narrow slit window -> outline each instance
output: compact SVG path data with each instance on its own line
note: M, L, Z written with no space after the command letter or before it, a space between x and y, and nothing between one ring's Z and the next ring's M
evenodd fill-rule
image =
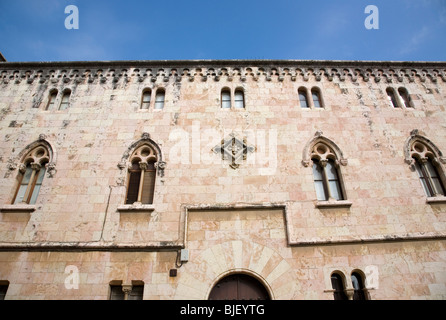
M387 92L388 99L390 103L393 108L399 108L399 107L395 93L393 89L391 88L387 88L386 92Z
M403 88L399 88L398 91L399 94L403 102L405 107L407 108L411 108L411 102L410 97L408 93L407 89Z

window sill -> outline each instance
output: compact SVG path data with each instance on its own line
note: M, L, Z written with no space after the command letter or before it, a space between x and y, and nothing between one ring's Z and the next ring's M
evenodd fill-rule
M35 205L23 204L14 204L10 205L4 205L0 207L0 212L19 212L30 213L36 210L36 206Z
M120 212L139 212L143 211L150 212L155 210L154 205L152 204L142 204L137 202L133 204L129 204L118 206L117 210Z
M317 207L315 208L328 208L347 207L351 207L352 203L351 201L345 200L329 200L327 201L317 201L315 206Z
M431 204L437 204L446 203L446 197L444 196L438 196L436 197L427 197L426 202L426 203Z

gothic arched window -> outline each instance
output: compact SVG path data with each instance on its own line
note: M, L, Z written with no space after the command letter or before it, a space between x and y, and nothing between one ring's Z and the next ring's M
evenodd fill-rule
M347 199L347 197L341 173L341 165L346 166L348 161L343 156L342 152L334 142L323 136L321 131L317 131L313 139L308 142L304 149L302 162L305 167L313 166L313 176L316 193L318 201L323 201L317 204L323 206L328 204L345 205L351 205L350 201L342 201Z
M317 197L318 200L327 201L331 199L338 200L345 200L345 198L340 177L339 168L335 153L329 146L322 142L319 142L314 145L311 155L311 159L313 163L313 175Z
M50 161L50 155L48 150L44 145L39 145L26 154L20 166L19 184L14 197L13 204L25 203L28 204L35 204L43 181L46 170L46 166Z
M414 165L419 177L421 183L425 192L428 197L441 196L445 196L445 191L444 184L439 173L439 165L435 163L438 162L437 161L433 152L428 146L418 141L412 145L411 152L412 157L414 161Z
M153 202L154 191L156 176L156 171L155 164L157 161L157 155L154 149L149 144L144 144L136 149L130 158L130 166L128 172L128 180L126 200L125 203L130 204L137 202L144 204L152 204Z

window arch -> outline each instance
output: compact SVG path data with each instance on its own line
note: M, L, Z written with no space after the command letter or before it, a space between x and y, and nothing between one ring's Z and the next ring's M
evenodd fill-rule
M407 89L403 87L400 87L398 90L399 95L401 98L403 103L406 108L412 108L412 103Z
M307 95L307 90L305 87L301 87L298 89L298 93L300 105L301 108L309 108L309 105Z
M446 162L446 160L442 155L441 151L428 139L418 134L418 130L413 130L411 133L411 137L406 141L405 150L406 161L411 167L417 173L422 186L427 197L431 197L446 196L445 192L446 178L442 164Z
M51 158L50 152L46 146L42 144L39 144L31 149L23 158L19 168L20 173L18 186L14 195L13 204L25 203L28 204L35 204L44 178L47 167L50 162Z
M364 283L364 278L362 274L358 271L354 271L353 273L352 271L351 277L352 285L354 290L353 295L353 300L367 300L367 294L366 289Z
M230 109L231 107L231 96L230 89L228 88L223 88L221 91L221 108L226 109Z
M321 95L320 89L316 87L313 87L311 90L312 101L313 103L314 108L324 108L323 103Z
M399 108L399 106L396 95L395 90L392 88L388 87L386 90L387 96L390 103L393 108Z
M331 275L331 282L333 291L334 299L335 300L348 300L348 298L345 291L344 278L341 274L337 272L333 272Z
M141 104L140 109L149 109L150 107L151 100L151 96L152 92L150 88L145 88L142 93Z
M390 103L393 108L413 108L413 104L408 91L405 87L401 87L397 90L393 88L389 87L386 89L387 96Z

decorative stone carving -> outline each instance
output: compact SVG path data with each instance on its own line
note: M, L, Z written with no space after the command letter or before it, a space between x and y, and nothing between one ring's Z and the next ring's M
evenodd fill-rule
M53 178L54 174L55 176L56 171L56 167L55 163L51 162L46 164L47 174L48 178Z
M423 82L430 81L434 83L441 80L446 82L445 64L441 62L405 63L338 61L328 61L324 62L312 61L304 61L280 60L267 62L253 60L237 62L228 61L224 67L218 62L209 61L198 64L194 61L188 62L172 62L174 68L167 67L166 62L150 63L150 68L144 69L148 64L119 62L98 62L98 69L90 69L88 62L72 62L72 68L54 69L58 65L54 65L50 62L36 65L30 62L26 70L19 70L23 67L14 63L2 63L0 83L13 85L20 84L24 79L30 86L37 78L40 83L65 84L72 81L79 84L83 82L93 83L96 79L99 84L111 83L115 84L121 80L125 82L142 82L146 81L163 83L174 82L179 82L183 79L194 81L195 77L203 81L215 80L238 81L244 82L250 79L257 81L261 75L267 81L308 81L313 78L317 81L349 81L356 82L361 80L365 82L373 80L377 83L381 81L388 83L401 83L405 81L413 82L417 80Z
M231 133L228 137L222 140L220 145L215 146L212 151L217 154L221 154L223 160L229 160L230 164L229 166L233 169L237 169L243 160L246 160L247 154L255 151L255 147L251 146L247 144L246 138L241 139L237 138L235 134Z
M149 140L150 138L150 134L146 132L145 132L141 135L141 139L144 140Z

